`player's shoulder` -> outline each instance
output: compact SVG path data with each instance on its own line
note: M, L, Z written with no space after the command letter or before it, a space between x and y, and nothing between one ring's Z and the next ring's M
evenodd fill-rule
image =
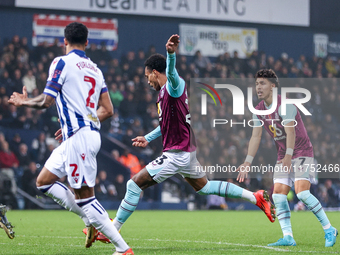
M263 110L264 108L264 102L262 99L257 105L255 108L255 109L259 110Z
M66 63L65 62L63 58L65 56L57 56L59 57L55 57L51 63L52 68L54 66L56 66L59 62L63 63L62 62Z
M296 115L298 111L296 105L294 104L286 104L286 113L289 114L294 114ZM279 114L281 117L282 113L282 104L281 104L278 109Z

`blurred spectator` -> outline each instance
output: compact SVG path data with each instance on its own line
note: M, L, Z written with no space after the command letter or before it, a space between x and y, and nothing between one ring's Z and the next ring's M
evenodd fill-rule
M123 136L122 141L124 144L130 147L132 147L132 139L135 138L135 134L134 136L132 128L128 128L125 135Z
M100 200L110 199L114 199L115 196L117 196L117 192L115 186L108 180L107 179L107 175L106 171L102 170L98 173L98 176L96 180L96 185L95 189L96 197Z
M137 111L137 106L135 103L134 99L134 95L131 93L129 93L127 97L122 101L120 105L119 110L120 115L124 118L132 118L136 115Z
M48 147L46 141L46 137L44 132L41 132L38 137L32 141L32 157L37 163L44 164L50 154L49 155Z
M37 188L36 187L36 180L39 173L35 161L34 163L33 161L29 163L28 169L25 170L23 175L22 178L22 188L25 192L34 197L35 197L40 194ZM25 198L25 209L37 209L37 205L29 200Z
M14 71L13 86L13 91L17 92L22 93L23 84L22 81L22 74L21 70L17 69Z
M52 54L56 57L61 56L63 54L62 47L60 45L59 40L57 37L54 41L53 45L48 49L52 52L54 53Z
M27 169L29 164L31 161L30 155L28 153L28 148L26 144L25 143L21 143L19 146L19 151L17 157L19 162L19 166L23 168L23 169Z
M28 70L26 76L25 74L22 80L23 86L26 86L27 92L30 96L32 94L33 90L37 88L36 81L36 79L34 75L32 70Z
M21 138L19 134L17 132L13 137L13 138L9 143L11 152L12 151L17 157L19 154L19 147L21 143Z
M118 200L122 200L124 198L126 190L126 183L124 181L124 176L121 174L120 174L116 176L114 184L116 188L117 194L117 198Z
M111 101L114 107L119 108L120 104L123 100L124 98L121 92L119 91L116 83L112 83L109 90L109 94L111 99Z
M8 168L15 168L19 166L19 162L17 158L13 152L9 149L9 145L7 141L1 143L1 148L2 148L0 152L0 167L1 169Z
M333 186L332 180L331 179L327 179L324 184L327 191L327 207L338 207L339 205L339 201L338 197L336 193L336 189Z
M42 72L38 74L38 79L36 81L36 86L38 90L39 94L43 93L46 83L47 79L47 74L46 72Z
M146 58L150 57L152 55L157 53L156 50L155 46L151 45L149 48L148 52L146 54Z
M11 183L11 187L10 187L12 194L16 194L17 187L15 179L15 174L14 169L15 169L19 166L19 162L17 158L13 152L9 150L9 144L5 141L1 143L0 160L0 179L5 178L3 179L7 178Z
M131 177L131 178L141 170L141 166L137 157L129 152L129 150L125 149L123 154L119 159L120 162L125 166L130 169Z
M208 57L203 56L199 50L197 51L196 52L194 58L194 62L197 68L199 68L201 74L202 72L203 74L203 70L210 64L210 61Z

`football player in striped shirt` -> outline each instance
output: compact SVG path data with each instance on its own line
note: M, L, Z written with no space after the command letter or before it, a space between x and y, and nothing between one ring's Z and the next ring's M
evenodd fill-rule
M113 115L113 109L103 75L99 68L85 54L85 48L88 43L88 30L86 26L80 23L74 22L66 26L64 32L65 36L64 41L67 55L55 58L50 67L48 80L43 94L33 98L28 98L26 88L23 88L23 94L14 93L8 102L18 107L23 106L41 109L49 107L56 102L59 117L61 125L61 130L57 131L57 135L62 135L62 144L54 150L44 166L37 179L37 188L68 210L78 214L83 220L88 229L85 246L90 247L95 240L99 230L106 235L116 248L115 254L133 254L132 250L126 243L113 225L106 211L95 197L94 190L97 168L96 156L101 146L101 140L99 132L101 122ZM57 180L66 175L69 183L74 190L75 195L63 184Z

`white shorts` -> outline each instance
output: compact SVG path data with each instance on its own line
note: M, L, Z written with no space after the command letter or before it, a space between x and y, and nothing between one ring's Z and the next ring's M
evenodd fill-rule
M90 187L94 187L97 171L97 164L96 157L101 145L101 140L99 132L92 130L87 126L82 128L56 148L45 163L45 167L52 173L60 178L67 175L70 186L75 189L80 189L83 183Z
M174 175L178 173L184 177L188 177L194 179L198 179L204 177L205 173L198 171L196 166L200 166L200 165L196 157L196 151L192 152L188 152L176 150L170 151L165 152L159 157L148 164L146 168L151 177L158 183L160 183Z
M310 171L313 169L309 166L314 163L314 158L310 157L300 157L292 160L292 167L291 172L284 172L282 169L282 164L276 164L274 169L281 169L278 171L274 171L274 177L273 181L275 185L275 183L279 183L284 184L290 187L292 187L292 186L295 181L304 180L308 180L311 184L315 183L315 172Z

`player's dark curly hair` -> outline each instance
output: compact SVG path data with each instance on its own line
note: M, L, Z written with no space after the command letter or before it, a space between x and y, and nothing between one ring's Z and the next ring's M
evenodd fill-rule
M155 69L156 70L161 73L164 73L166 69L166 58L162 55L157 53L152 55L145 61L144 65L151 71Z
M268 79L271 83L274 83L276 87L278 87L280 86L278 77L277 76L275 72L271 69L262 69L258 71L257 72L255 75L255 79L260 78L264 78Z
M86 43L88 35L88 30L86 26L81 23L75 22L74 22L67 25L64 30L64 35L67 40L70 44L78 44L82 45Z

